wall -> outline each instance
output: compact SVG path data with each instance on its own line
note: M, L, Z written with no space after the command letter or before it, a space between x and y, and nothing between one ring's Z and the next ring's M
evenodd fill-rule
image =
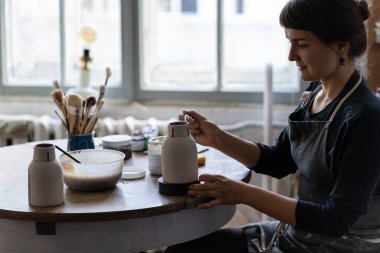
M372 89L375 89L380 86L380 44L375 42L375 31L374 33L375 25L375 21L380 19L380 0L367 0L367 1L371 7L371 12L370 16L368 20L368 46L367 55L368 65L367 63L368 69L367 68L368 79L369 83Z

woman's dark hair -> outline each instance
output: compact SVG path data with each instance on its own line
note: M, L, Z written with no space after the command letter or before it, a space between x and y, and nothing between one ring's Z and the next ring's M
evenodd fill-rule
M366 50L367 44L367 39L365 27L363 23L369 16L368 4L363 0L290 0L282 10L279 19L282 27L300 30L306 30L312 32L323 42L328 45L338 42L349 42L350 46L348 54L352 58L360 56Z

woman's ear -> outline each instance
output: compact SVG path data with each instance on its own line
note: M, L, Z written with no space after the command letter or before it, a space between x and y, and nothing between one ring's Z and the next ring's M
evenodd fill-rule
M348 52L350 45L350 43L346 41L342 42L335 43L337 44L337 49L336 47L337 51L338 57L342 57L346 56L346 55Z
M346 61L347 61L349 57L348 58L348 53L350 45L350 43L348 42L335 42L337 43L333 43L332 47L335 52L336 52L336 56L338 61L340 65L346 65Z

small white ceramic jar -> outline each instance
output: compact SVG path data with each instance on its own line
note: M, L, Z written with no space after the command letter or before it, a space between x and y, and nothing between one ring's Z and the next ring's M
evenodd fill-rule
M149 170L151 174L156 175L162 175L162 168L161 153L161 149L163 141L165 138L165 136L158 136L156 137L150 138L148 142L148 154Z
M28 168L28 194L29 204L33 206L42 207L55 206L64 203L63 182L63 171L61 163L56 158L54 144L42 143L36 145L34 148L33 159Z
M132 138L128 135L110 135L102 138L102 143L103 149L109 149L119 151L125 154L124 160L128 159L132 157Z
M142 131L138 130L136 130L132 132L132 151L140 152L141 151L145 151L145 138Z

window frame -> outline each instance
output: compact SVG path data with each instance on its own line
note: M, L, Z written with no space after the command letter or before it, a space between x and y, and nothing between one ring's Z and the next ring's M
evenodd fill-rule
M176 91L164 90L160 91L146 90L142 89L143 75L143 56L142 37L142 3L138 0L120 0L121 12L121 28L122 76L121 87L107 87L107 97L127 101L165 100L170 101L203 101L247 103L248 102L263 102L263 92L231 91L223 91L221 82L222 78L223 56L223 43L219 43L216 47L218 59L217 60L217 86L215 90L205 91ZM37 97L46 96L50 96L52 86L35 85L36 86L8 86L4 84L4 74L6 70L5 47L5 39L0 39L0 96L33 96ZM275 92L272 100L276 103L292 103L298 100L304 88L305 83L300 81L298 92ZM58 0L60 7L60 24L61 58L64 63L65 50L64 20L65 16L64 10L65 0ZM223 0L217 0L217 41L222 42L223 32L222 16L223 14ZM5 0L0 0L0 34L5 34ZM74 87L65 84L64 76L65 64L61 64L61 74L60 79L64 90Z

